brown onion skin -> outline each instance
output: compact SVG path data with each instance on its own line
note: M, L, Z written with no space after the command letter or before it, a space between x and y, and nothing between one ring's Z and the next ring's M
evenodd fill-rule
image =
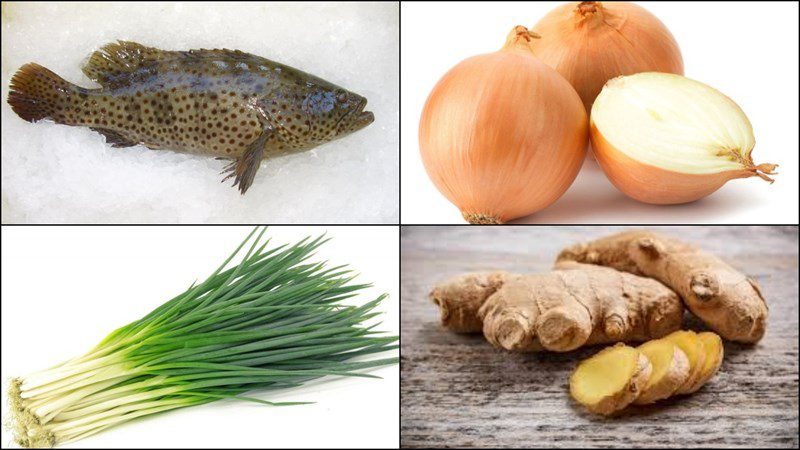
M447 72L433 89L423 109L419 131L420 152L428 175L443 195L460 209L465 219L471 223L502 223L537 212L557 200L573 182L582 165L588 140L588 119L579 97L570 84L554 70L537 59L526 49L507 49L466 59Z
M555 69L570 82L579 94L588 114L595 99L609 79L622 75L628 75L641 72L662 72L683 75L684 69L681 53L676 41L664 24L647 10L633 3L619 2L573 2L561 6L551 11L531 29L542 37L531 43L531 48L538 58Z
M605 174L614 186L629 197L644 203L664 205L669 204L680 204L696 201L711 194L732 179L758 176L754 170L731 170L713 174L689 174L667 170L635 160L619 150L604 138L592 121L591 126L591 140L595 156Z

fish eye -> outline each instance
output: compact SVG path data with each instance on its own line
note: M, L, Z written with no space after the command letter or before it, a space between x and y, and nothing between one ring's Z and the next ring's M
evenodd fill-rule
M343 103L347 101L347 95L345 91L341 90L337 90L335 94L336 94L336 97L337 101Z

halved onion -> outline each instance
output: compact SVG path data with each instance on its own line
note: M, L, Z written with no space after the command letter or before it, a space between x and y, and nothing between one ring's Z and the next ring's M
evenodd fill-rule
M757 176L772 183L775 164L754 164L751 155L755 141L751 124L739 106L720 92L704 84L678 75L650 72L615 78L609 81L594 102L590 118L591 138L596 157L607 176L616 187L629 196L643 202L657 204L673 204L690 202L711 194L731 179Z

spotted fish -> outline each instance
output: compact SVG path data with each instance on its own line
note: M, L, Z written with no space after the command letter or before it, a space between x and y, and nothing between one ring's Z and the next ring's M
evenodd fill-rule
M102 85L101 89L86 89L68 82L44 67L31 62L20 68L11 80L8 103L21 118L31 122L46 119L62 124L88 127L104 135L112 147L125 147L141 144L151 149L166 149L215 156L233 161L223 169L224 181L232 177L243 195L251 185L262 160L273 156L307 150L361 129L374 122L373 112L364 111L367 99L312 75L276 62L236 50L213 50L165 51L131 42L120 41L105 46L92 54L82 70L91 79Z

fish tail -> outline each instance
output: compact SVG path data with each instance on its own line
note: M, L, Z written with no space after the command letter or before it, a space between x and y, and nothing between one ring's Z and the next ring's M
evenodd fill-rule
M32 122L48 118L63 123L63 121L57 119L61 116L60 111L66 98L76 93L81 89L65 80L50 70L35 63L30 63L21 67L11 79L8 102L14 112L24 120Z

